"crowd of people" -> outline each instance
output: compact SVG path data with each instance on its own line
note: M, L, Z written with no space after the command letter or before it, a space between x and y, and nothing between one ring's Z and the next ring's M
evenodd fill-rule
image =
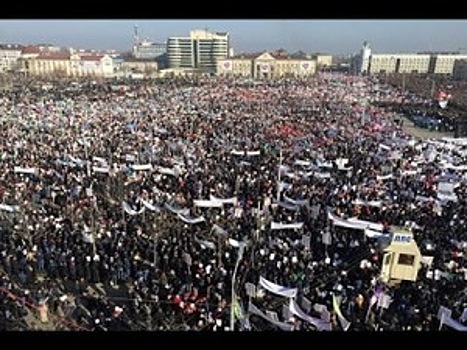
M236 330L432 330L440 328L438 313L441 306L451 310L453 319L460 319L467 304L465 286L467 276L465 222L467 217L465 169L466 149L461 145L412 139L394 120L393 112L377 103L411 103L421 98L385 85L373 79L337 73L322 73L308 80L288 79L269 81L206 77L151 81L63 81L48 85L23 80L21 88L0 95L0 193L1 197L0 258L0 329L24 329L27 315L46 304L49 318L36 323L53 323L58 329L107 331L118 330L199 330L221 331ZM390 284L380 280L384 242L355 229L335 226L331 214L345 220L351 217L382 224L387 235L397 227L410 228L424 256L433 258L421 267L416 280ZM447 200L437 195L438 184L447 178L456 185ZM386 295L391 302L375 304L375 292ZM284 288L296 288L292 299L282 295Z

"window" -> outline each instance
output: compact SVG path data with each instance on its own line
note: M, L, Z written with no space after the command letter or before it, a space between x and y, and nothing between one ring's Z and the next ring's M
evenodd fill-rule
M400 265L404 265L413 266L414 262L414 255L404 254L399 254L398 264Z

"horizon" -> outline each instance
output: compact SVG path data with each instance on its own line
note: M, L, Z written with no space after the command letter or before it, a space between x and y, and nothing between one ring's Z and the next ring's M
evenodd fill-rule
M154 42L165 43L169 37L188 37L190 30L206 29L212 32L228 32L231 39L231 46L235 53L243 53L269 51L284 49L291 53L299 51L328 54L335 56L344 56L353 55L360 50L364 41L368 42L373 52L378 53L454 52L467 48L467 40L463 35L467 30L467 20L146 20L136 19L134 20L0 20L0 43L5 44L36 45L48 43L55 46L102 51L107 50L115 50L119 52L131 52L135 25L137 25L139 37Z

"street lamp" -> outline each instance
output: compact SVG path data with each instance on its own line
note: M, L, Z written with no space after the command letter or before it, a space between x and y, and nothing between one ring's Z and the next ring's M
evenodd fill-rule
M239 264L242 259L245 247L246 247L246 243L244 242L240 242L239 247L238 255L234 270L232 277L231 286L231 300L230 321L230 331L234 331L235 316L234 313L234 304L236 299L235 290L235 281L238 268Z

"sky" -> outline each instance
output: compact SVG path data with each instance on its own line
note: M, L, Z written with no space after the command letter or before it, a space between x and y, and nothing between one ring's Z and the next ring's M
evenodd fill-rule
M230 32L231 44L235 53L246 52L268 51L283 48L290 52L303 51L309 53L321 52L336 55L356 54L366 39L375 53L407 53L423 51L455 51L461 48L467 48L467 20L323 20L319 19L299 20L173 20L157 19L145 20L141 19L107 20L7 20L0 20L0 43L10 43L27 44L48 43L60 46L87 49L129 51L132 45L134 25L137 25L140 38L146 38L152 41L165 42L171 36L188 36L191 29L207 29L211 31Z

